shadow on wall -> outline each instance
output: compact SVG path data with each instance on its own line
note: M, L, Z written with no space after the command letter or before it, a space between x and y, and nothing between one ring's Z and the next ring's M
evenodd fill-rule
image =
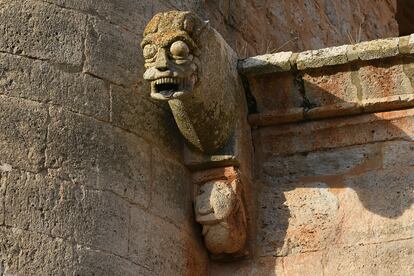
M383 238L396 232L413 231L414 225L408 222L414 220L414 212L410 211L414 203L414 109L406 109L389 112L349 116L294 124L265 127L258 129L254 135L255 148L262 151L256 154L258 172L256 178L262 183L259 195L259 210L260 216L258 241L262 256L286 256L293 253L306 252L332 247L336 244L345 244L350 245L373 238ZM394 73L414 61L407 58L397 60L393 58L364 64L356 63L326 68L305 71L303 77L307 100L316 106L339 105L344 106L356 101L385 97L412 92L403 89L404 85L408 85L412 89L413 76L400 80L396 74L382 74L387 71ZM348 75L353 77L352 84L345 81ZM281 92L276 87L272 93ZM345 91L343 94L331 92ZM401 218L401 225L397 222Z
M398 0L397 3L397 10L396 19L398 23L399 27L399 35L401 36L408 35L412 33L414 33L414 1L410 0Z

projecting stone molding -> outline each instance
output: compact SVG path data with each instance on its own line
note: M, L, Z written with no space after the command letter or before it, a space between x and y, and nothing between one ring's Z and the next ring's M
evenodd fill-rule
M248 58L239 62L239 71L249 79L251 91L257 102L258 113L250 115L249 122L253 125L267 125L280 124L333 117L387 111L410 107L414 106L414 33L413 35L396 38L382 39L355 44L308 51L299 53L285 52Z

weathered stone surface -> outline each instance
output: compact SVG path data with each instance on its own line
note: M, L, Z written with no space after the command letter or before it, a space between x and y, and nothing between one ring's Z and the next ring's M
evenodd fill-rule
M87 33L85 44L85 53L86 59L83 71L120 85L127 86L131 86L139 82L143 71L142 65L143 61L142 56L139 50L138 42L139 40L138 36L131 33L117 26L96 18L89 17Z
M335 240L337 223L339 222L338 210L339 208L339 202L335 195L329 191L328 187L325 183L316 181L308 186L297 188L285 190L279 186L271 187L265 186L259 200L261 205L262 215L260 219L260 229L259 234L260 238L261 256L272 255L284 256L303 252L321 250L328 246ZM285 183L284 187L287 188Z
M4 180L7 188L5 195L5 224L8 226L66 239L72 239L77 243L112 252L122 256L127 256L128 242L129 207L127 202L112 193L96 190L91 190L80 185L74 185L69 182L60 180L50 176L36 175L13 170Z
M152 188L150 210L154 213L168 220L178 226L183 224L190 217L192 217L192 185L190 173L184 166L175 160L168 158L158 149L154 148L152 152Z
M209 252L215 255L240 253L244 249L246 238L246 224L245 209L242 200L242 189L243 185L240 173L235 167L224 167L220 168L200 171L193 174L193 179L196 186L194 199L195 217L196 221L203 226L203 230L204 242Z
M91 0L48 0L48 2L70 9L80 10L83 12L98 16L99 18L104 19L113 24L115 24L134 33L141 33L148 21L154 13L154 9L161 9L172 8L168 3L163 3L160 1L156 1L146 2L126 0L119 0L115 3L110 0L102 0L98 2Z
M285 113L288 109L302 106L303 102L303 98L298 89L298 84L295 80L295 76L287 71L286 73L270 74L258 75L258 76L249 78L249 83L251 91L256 100L257 108L259 112L270 110L278 110Z
M108 121L109 119L109 88L103 80L79 73L71 73L63 71L47 62L20 57L7 54L0 54L0 94L16 97L29 99L35 101L49 103L61 106L70 110L92 116L98 119Z
M300 276L305 274L312 275L324 275L322 259L323 259L323 252L308 252L310 253L300 254L293 256L283 257L283 267L284 275L295 276Z
M411 36L404 36L399 38L399 52L402 54L410 54L414 53L414 34L409 35Z
M234 52L220 35L206 22L200 19L195 13L176 11L157 13L146 26L141 44L145 61L145 71L143 77L150 85L150 96L156 100L168 102L178 127L186 142L196 150L206 154L213 154L226 145L234 131L237 115L236 103L239 99L242 86L237 70L237 57Z
M384 168L396 167L403 166L414 166L414 142L400 141L396 141L394 142L388 142L383 145L383 164Z
M166 221L154 216L143 210L132 207L131 212L130 237L129 246L129 255L131 260L135 263L140 264L148 268L153 273L150 275L180 274L186 271L190 273L193 271L205 271L207 263L207 259L205 253L198 247L202 246L193 240L196 238L190 235L186 227L180 228Z
M0 226L0 261L4 275L69 275L73 273L73 261L76 257L73 251L73 244L58 238L56 238L16 228L8 228Z
M397 139L406 139L411 140L414 135L413 110L405 110L362 115L356 117L346 118L331 119L318 122L316 121L298 125L287 125L276 128L264 128L259 130L260 134L263 151L265 155L272 155L277 154L282 156L300 152L304 153L319 150L348 146L370 142L383 141Z
M249 58L239 61L238 66L239 72L250 76L258 74L262 74L287 71L291 70L291 65L290 60L294 52L282 52L274 54L267 54L253 57Z
M277 151L273 155L269 155L261 164L263 176L274 177L281 177L285 176L294 177L297 179L303 177L314 177L339 175L347 173L357 169L357 167L366 163L369 158L379 161L374 163L368 168L374 169L382 167L381 154L382 148L380 144L371 144L369 145L360 145L323 151L311 152L307 154L299 154L288 156L278 156Z
M345 186L355 191L353 195L345 193L339 197L341 202L348 203L343 205L344 217L341 233L337 236L340 243L349 244L355 244L365 242L372 242L379 243L397 239L411 237L414 230L414 196L412 192L414 184L414 169L405 165L398 168L370 171L360 175L350 176L345 180ZM353 214L358 214L358 224L354 224L353 220L348 218ZM357 220L357 215L353 217Z
M43 105L38 103L8 97L4 96L0 96L0 114L2 114L0 125L0 162L8 164L13 167L17 167L31 171L38 171L44 168L44 163L45 159L44 152L47 132L48 118L47 108Z
M5 213L5 200L6 184L6 173L2 170L0 168L0 225L4 225Z
M391 61L382 61L374 62L359 69L359 75L362 91L362 98L365 99L378 98L396 95L413 94L414 90L409 79L404 71L404 66L398 59L394 59Z
M81 14L39 1L32 1L2 0L0 3L0 23L3 27L0 31L0 50L4 52L29 56L36 58L49 60L55 63L74 65L78 67L82 65L83 53L83 42L85 34L86 15Z
M352 72L348 66L344 65L345 66L338 66L331 68L323 68L306 71L303 76L304 85L306 98L313 104L320 106L343 103L358 102L358 90L352 79Z
M60 178L101 190L111 191L122 197L142 206L148 206L150 195L150 187L151 183L150 176L150 147L145 140L134 135L87 117L69 112L66 112L59 108L51 108L51 122L49 128L48 142L46 152L46 163L49 168L53 169Z
M146 93L144 93L143 88L136 87L132 88L124 88L115 85L111 85L112 109L112 114L111 119L113 124L134 133L139 136L144 137L145 139L166 149L178 158L182 153L182 141L181 136L175 123L172 115L167 106L161 107L152 102Z
M412 238L406 240L392 241L380 244L364 244L340 248L331 248L323 259L324 269L324 275L408 275L412 275L414 272L414 268L412 262L414 255L413 248L414 246Z
M154 272L149 270L142 266L138 265L131 261L116 255L110 253L92 249L85 247L77 246L76 249L77 258L74 264L73 275L118 275L131 276L138 275L147 276L154 275Z
M358 59L363 60L370 60L383 58L395 56L399 54L398 47L399 42L398 38L390 38L386 39L380 39L373 41L368 41L353 45L348 49L347 53L347 57L349 61L353 61Z
M298 57L296 61L298 70L301 70L311 68L317 68L325 66L333 65L337 65L347 63L348 61L346 54L348 50L349 45L343 45L341 46L327 48L316 50L312 50L299 53Z

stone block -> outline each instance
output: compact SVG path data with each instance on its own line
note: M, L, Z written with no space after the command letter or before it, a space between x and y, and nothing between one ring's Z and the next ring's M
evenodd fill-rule
M131 214L130 235L129 248L129 256L132 262L139 264L148 268L155 275L184 275L191 272L196 274L205 271L207 264L207 257L205 252L201 245L195 242L196 237L190 235L189 229L181 229L172 224L141 209L131 207Z
M192 217L192 185L191 176L188 170L183 165L176 161L165 156L159 149L153 148L152 157L152 178L153 182L150 208L151 212L168 220L178 226L186 222L189 217Z
M369 144L322 151L312 152L306 154L297 154L289 156L276 156L268 156L263 162L261 166L264 174L273 177L279 177L286 176L302 178L310 177L329 176L344 174L352 171L364 169L374 169L382 167L381 156L382 149L381 145ZM378 160L377 163L372 161Z
M349 45L343 45L341 46L307 51L299 53L298 57L296 61L298 70L302 70L310 68L317 68L332 65L346 64L348 60L346 54L348 50Z
M142 139L135 135L113 127L109 125L84 116L64 111L59 108L51 108L51 122L49 128L48 144L46 151L46 163L49 168L53 169L60 178L91 187L96 189L112 191L116 194L142 206L148 206L150 195L150 187L151 183L150 176L150 146Z
M399 52L402 54L413 54L414 52L414 34L410 34L412 35L400 37L399 40Z
M323 268L322 257L323 259L323 252L308 252L310 253L305 253L292 256L283 257L283 261L284 275L294 276L311 275L324 275Z
M2 117L0 123L0 163L6 163L13 167L17 167L23 169L36 172L41 170L44 166L45 157L44 152L46 140L48 120L47 108L43 105L34 102L11 98L4 96L0 96L0 113Z
M413 89L414 89L414 56L412 55L410 56L406 56L402 58L402 62L403 70L405 74L411 82L412 89Z
M352 244L372 242L379 243L409 237L411 237L414 230L414 211L413 207L414 201L414 196L412 192L414 184L414 169L407 164L404 166L372 171L353 176L346 176L345 185L354 191L357 196L352 199L345 194L339 200L343 202L344 214L341 235L338 236L340 241L346 244ZM353 214L359 214L353 217L359 221L361 226L365 225L364 229L359 229L354 225L355 221L347 217ZM355 237L355 233L351 232L359 232L359 241Z
M258 112L261 112L271 110L276 110L284 112L291 108L299 107L303 105L303 98L299 91L298 83L297 83L293 74L289 72L282 73L261 75L256 77L249 78L249 82L252 94L256 100Z
M69 110L92 116L100 120L109 121L109 88L104 81L91 76L79 73L70 73L63 71L47 62L20 57L7 54L0 54L0 94L4 94L9 96L29 99L35 101L49 103L61 106Z
M243 74L251 76L254 75L270 73L289 71L291 68L290 60L294 52L281 52L274 54L267 54L253 57L242 60L239 62L238 67L239 71Z
M392 142L388 142L383 144L382 149L383 147L383 164L384 168L398 167L403 166L414 166L414 142L400 141L394 141Z
M62 238L75 240L77 243L104 250L123 256L127 256L128 244L129 206L127 202L112 193L98 190L91 190L83 186L77 185L48 176L37 175L17 171L13 171L6 179L5 208L5 224L8 226Z
M408 275L412 275L414 272L412 261L414 257L414 244L412 239L408 239L377 244L364 244L340 248L332 247L326 254L323 259L324 269L324 275Z
M4 225L5 215L5 201L6 183L7 185L6 178L6 173L4 173L0 168L0 225Z
M264 186L259 197L261 216L259 219L258 238L261 256L284 256L311 251L320 250L331 245L336 236L336 230L340 217L338 216L339 202L336 196L325 183L316 181L305 186L300 185L300 183L284 183L280 185Z
M131 86L139 82L143 73L143 59L138 42L141 38L117 26L93 17L89 17L88 23L88 27L85 45L85 64L83 70L84 72L123 86Z
M127 259L110 253L92 249L87 247L77 246L76 251L77 257L74 263L74 270L73 275L112 275L135 276L135 275L146 276L154 275L154 272Z
M84 12L96 15L107 20L107 21L120 26L134 33L139 34L142 32L146 24L158 9L173 8L159 1L144 2L140 1L119 0L115 3L110 0L102 0L98 2L94 0L48 0L48 2L57 4L57 5L72 9L80 10Z
M320 106L345 103L356 103L358 100L358 89L353 80L353 73L350 67L346 65L342 66L339 66L309 70L304 73L303 78L306 98L313 104Z
M370 41L363 42L358 44L352 45L348 48L347 55L348 61L352 61L360 59L361 60L369 60L380 59L388 57L392 57L399 54L398 48L399 40L398 38L389 38L385 39L381 39Z
M132 132L139 136L143 137L148 141L164 148L178 158L182 152L182 142L181 137L173 117L168 107L163 108L153 102L147 94L142 91L139 87L129 88L124 88L115 85L111 85L112 109L112 123L115 125Z
M48 236L37 233L15 228L0 227L0 262L3 269L4 275L72 275L73 271L73 261L76 257L73 251L73 244L58 238Z
M408 77L404 71L404 66L399 59L395 59L391 60L384 60L372 62L367 65L361 67L358 72L362 91L362 99L367 99L387 97L396 95L413 94L414 90Z
M353 145L398 139L406 139L411 140L414 135L414 111L410 109L404 110L362 115L345 118L330 119L321 121L316 121L295 125L285 125L260 129L261 143L257 148L262 148L264 158L277 155L283 156L320 150L324 150L339 147L351 146Z
M39 1L34 1L2 0L0 3L0 25L3 26L0 32L0 50L6 52L18 55L28 56L39 59L49 60L55 63L66 64L80 68L83 62L83 42L85 37L86 15Z

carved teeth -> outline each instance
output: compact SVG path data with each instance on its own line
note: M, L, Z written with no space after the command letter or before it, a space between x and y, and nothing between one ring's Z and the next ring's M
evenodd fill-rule
M160 78L154 81L156 85L157 84L178 84L180 83L180 79L176 78L173 78L168 77L164 78Z

